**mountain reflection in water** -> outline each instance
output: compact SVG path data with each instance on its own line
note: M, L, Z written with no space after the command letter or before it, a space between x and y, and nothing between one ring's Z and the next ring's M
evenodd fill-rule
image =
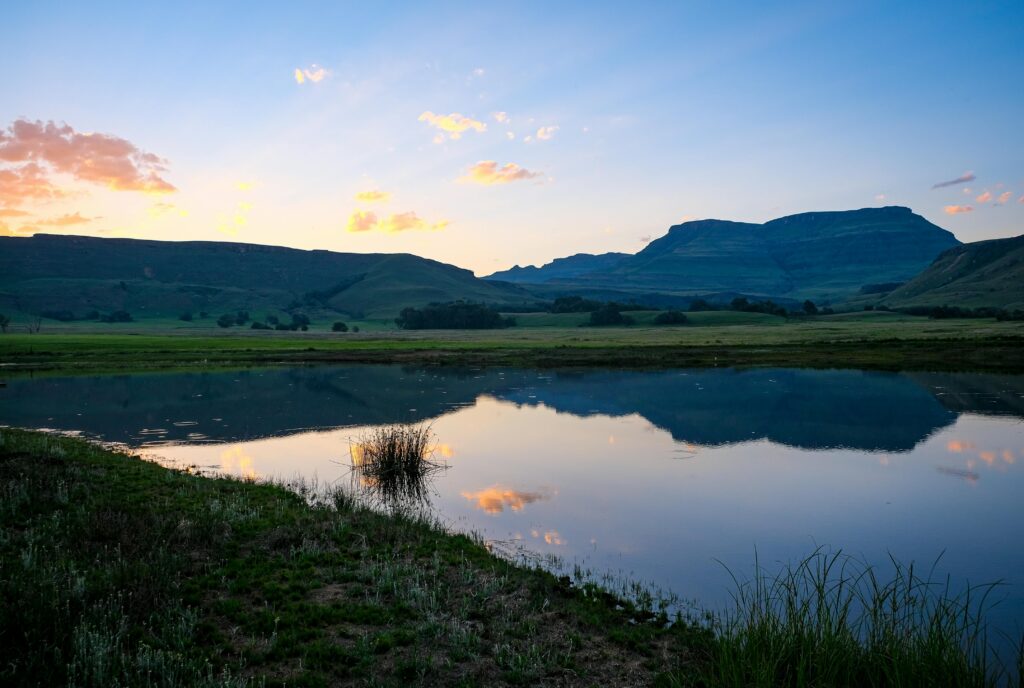
M367 426L436 418L487 396L525 406L541 405L580 417L639 415L670 434L686 450L762 439L804 449L850 448L865 451L907 452L934 432L952 424L961 412L1024 417L1024 382L1014 376L777 369L712 369L661 371L545 371L510 369L463 370L356 365L321 367L244 370L231 372L167 373L114 376L14 379L0 393L0 423L15 426L66 429L134 446L197 442L237 442L332 427Z

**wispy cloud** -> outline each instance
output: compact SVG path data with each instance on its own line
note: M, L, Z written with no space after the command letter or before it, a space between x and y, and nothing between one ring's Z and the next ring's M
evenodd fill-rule
M31 214L25 211L13 208L0 208L0 218L21 217L29 216Z
M373 211L362 211L356 210L350 215L347 225L347 231L354 232L382 231L388 233L394 233L411 230L441 230L450 224L446 219L431 223L421 218L413 211L378 217Z
M162 177L168 162L154 154L143 151L127 140L108 134L79 132L65 124L19 119L5 130L0 130L0 164L6 164L7 168L0 168L0 202L16 204L31 198L54 198L65 194L52 181L53 174L65 174L76 180L102 185L114 190L160 194L174 192L176 188Z
M463 133L472 130L478 132L486 132L486 123L464 116L459 113L453 113L446 115L436 114L430 111L425 111L419 116L418 121L426 123L447 133L450 139L460 139ZM439 141L435 136L435 142Z
M510 122L510 118L507 112L501 111L496 112L492 112L492 116L496 122L506 124Z
M999 195L996 201L996 205L1003 205L1010 201L1013 195L1011 191L1005 191Z
M539 140L551 140L554 136L555 132L560 128L557 126L545 126L539 128L536 133L536 138Z
M171 203L158 202L149 207L147 211L150 216L156 218L162 217L171 213L174 213L182 217L189 215L187 211Z
M387 203L391 197L390 193L377 190L372 190L368 191L360 192L355 195L355 200L359 202L374 203Z
M976 202L981 203L986 203L992 200L993 196L990 191L986 190L981 194L976 197Z
M93 221L98 218L91 218L82 216L79 211L72 214L66 214L56 217L35 220L31 224L38 226L47 226L60 227L76 225L88 223Z
M485 185L504 184L543 176L542 172L533 172L514 163L507 163L499 168L497 161L490 160L478 162L469 168L465 176L461 177L458 181Z
M328 69L313 63L309 68L296 68L294 71L294 78L297 84L301 85L307 82L318 83L325 79L330 73Z
M249 222L249 217L253 207L251 203L245 201L241 201L236 204L235 209L232 213L222 213L217 216L217 231L230 236L237 236L242 228L246 227Z
M973 172L969 171L959 177L946 181L940 182L935 184L930 188L935 189L957 185L973 181L977 178Z
M944 207L944 211L946 214L953 215L967 213L971 212L975 209L971 206L959 205L948 205Z

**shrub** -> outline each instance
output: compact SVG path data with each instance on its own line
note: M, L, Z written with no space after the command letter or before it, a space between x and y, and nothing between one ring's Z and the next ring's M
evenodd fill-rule
M804 313L808 315L817 315L819 311L817 306L813 302L809 300L805 300L802 306Z
M41 312L40 311L40 316L46 318L65 322L69 322L75 320L75 314L69 310L46 310Z
M236 316L229 314L224 314L219 317L217 321L218 326L223 328L227 328L232 326L236 324Z
M562 313L593 312L602 306L601 302L593 300L585 299L579 296L557 297L553 302L550 309L552 313Z
M654 324L659 325L675 325L686 324L688 320L687 316L683 313L677 310L670 310L659 313L654 320Z
M102 315L101 320L108 323L125 322L133 322L133 317L126 311L122 310L118 310L103 316Z
M193 322L193 316L191 312L186 312L179 315L179 320L186 322Z
M332 332L348 332L349 329L346 323L339 321L332 323Z
M588 324L592 326L631 325L634 321L631 317L623 315L620 307L616 304L609 303L596 310L591 312Z
M249 329L258 330L269 330L274 329L268 325L258 321L253 321Z
M698 298L690 302L689 310L692 312L709 311L714 310L714 306L704 299Z
M247 311L238 311L236 315L235 321L237 325L243 325L249 321L249 315Z
M495 329L508 327L516 324L513 318L504 317L494 308L475 303L459 301L448 303L433 303L421 309L411 307L403 309L395 322L401 329Z

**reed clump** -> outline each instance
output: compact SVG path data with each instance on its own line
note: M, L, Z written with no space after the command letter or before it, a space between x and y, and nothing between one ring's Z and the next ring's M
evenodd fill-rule
M954 590L950 579L935 579L935 566L924 572L890 558L892 571L883 571L843 552L818 549L804 559L777 572L767 572L758 565L752 578L741 580L734 576L733 604L728 612L715 618L714 640L702 672L709 686L875 686L920 685L980 686L1009 685L1016 680L1018 656L1004 663L990 637L984 620L997 583Z
M429 501L429 480L434 474L445 469L447 465L435 459L435 445L431 428L427 425L395 424L375 428L359 437L350 446L352 474L360 487L385 505L390 507L422 505Z

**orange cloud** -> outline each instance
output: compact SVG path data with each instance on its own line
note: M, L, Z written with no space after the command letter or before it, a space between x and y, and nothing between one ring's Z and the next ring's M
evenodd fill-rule
M565 544L565 542L561 537L559 533L555 530L554 530L544 532L544 541L548 544L560 546Z
M78 211L73 214L65 214L58 217L39 220L35 221L31 224L43 226L68 226L87 223L92 221L97 218L89 218L82 216Z
M950 440L947 444L947 450L954 453L961 453L968 450L972 450L976 447L974 444L968 441L954 440Z
M360 192L355 195L355 200L361 202L374 203L376 202L385 203L390 200L391 194L387 192L383 192L378 190L373 190L371 191Z
M480 121L469 118L457 113L452 113L448 115L439 115L429 111L424 111L417 120L421 122L426 122L430 125L448 133L449 139L458 139L467 131L471 130L482 132L486 131L486 124ZM435 137L435 143L439 138Z
M328 76L330 72L324 68L316 64L312 64L309 68L296 68L294 71L295 82L301 85L305 83L307 80L314 83L318 83Z
M363 232L375 230L391 233L395 233L410 230L443 230L450 222L446 220L442 220L432 223L425 221L412 211L390 215L385 217L379 217L373 211L362 211L356 210L350 215L347 225L347 232Z
M494 485L475 492L461 492L462 497L474 503L476 508L491 514L502 513L506 508L517 512L522 510L526 505L550 498L547 494L540 492L529 492L516 490L498 485Z
M993 196L990 191L986 190L983 193L976 197L976 202L981 203L985 203L991 201Z
M17 167L0 168L0 204L7 204L16 205L30 199L40 200L58 198L66 194L50 181L44 168L36 163L28 163ZM0 132L0 146L3 145L2 132Z
M1007 191L1002 193L1001 193L997 199L996 203L999 205L1003 205L1009 201L1012 196L1012 192Z
M514 163L508 163L500 167L496 161L480 161L469 168L466 175L458 180L462 182L486 185L503 184L542 176L541 172L532 172Z
M549 140L553 138L555 133L559 128L558 126L545 126L547 127L542 127L537 130L536 135L537 139L542 140Z
M21 217L31 215L27 212L13 208L0 208L0 218L7 217Z
M944 211L946 214L953 215L972 212L975 209L971 206L957 205L948 205L944 207Z
M14 174L22 188L22 198L53 197L60 194L46 176L52 172L66 174L77 180L104 185L113 190L126 191L138 191L157 194L173 192L177 189L160 175L166 171L166 161L153 154L141 150L125 139L107 134L77 132L71 126L18 119L6 131L0 131L0 162L20 166L4 170L7 178ZM11 195L4 182L4 196Z
M234 446L221 452L220 458L221 462L221 473L238 475L246 479L252 480L259 476L254 468L253 458L245 452L241 445L234 445Z

